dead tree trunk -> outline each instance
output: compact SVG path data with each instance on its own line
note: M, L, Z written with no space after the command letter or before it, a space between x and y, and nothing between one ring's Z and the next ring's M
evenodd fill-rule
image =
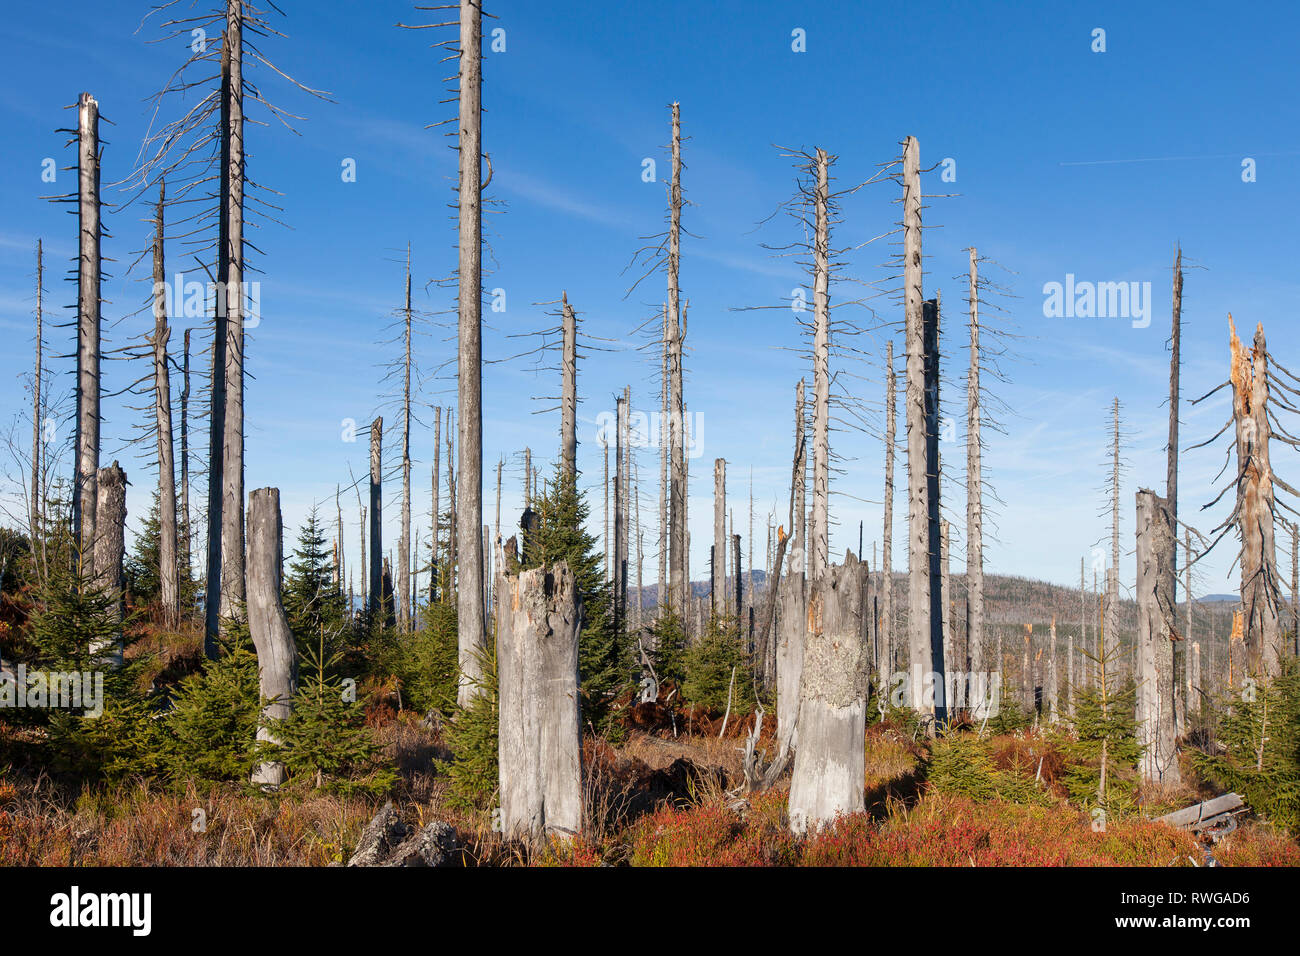
M828 487L829 483L829 358L830 336L829 295L829 158L824 149L816 150L817 183L814 195L815 215L814 254L814 402L812 524L809 581L817 581L829 563Z
M944 601L941 564L943 548L941 538L939 424L940 411L939 386L940 382L939 343L940 301L936 298L925 302L923 312L923 337L925 353L925 418L926 485L928 578L930 609L929 617L930 637L930 667L936 691L932 709L935 729L947 719L947 702L940 692L947 684L945 621L948 613Z
M1167 459L1166 501L1169 512L1170 535L1167 544L1169 551L1161 564L1168 579L1163 585L1169 596L1169 626L1172 634L1176 601L1177 577L1178 460L1180 380L1181 362L1181 309L1183 282L1180 245L1177 250L1173 268L1169 416ZM1186 703L1183 699L1182 686L1171 675L1174 698L1172 704L1176 717L1176 723L1180 728L1184 725ZM1185 641L1179 641L1173 648L1187 647ZM1184 595L1190 609L1190 592Z
M962 669L953 665L956 659L954 629L951 617L950 582L950 527L947 519L940 519L940 559L939 563L940 625L942 640L943 657L946 667L955 670ZM944 690L944 703L950 703L953 682L945 671Z
M969 670L976 673L983 672L984 608L982 533L982 462L980 374L980 330L977 250L972 246L969 254L970 358L967 386L967 564Z
M1045 684L1045 711L1050 715L1051 722L1056 722L1060 717L1059 702L1059 679L1056 624L1054 615L1050 624L1049 639L1049 653Z
M661 351L661 410L657 434L660 456L659 521L658 574L656 595L660 613L672 606L668 599L668 570L669 528L668 494L669 474L669 440L671 433L669 422L669 387L668 336L669 322L667 304L664 306L663 341Z
M796 389L794 451L792 470L790 523L792 527L789 572L784 581L777 581L770 599L779 602L776 665L778 741L782 758L797 742L797 724L799 713L799 693L807 625L806 606L806 584L804 564L805 516L805 490L807 463L804 380L800 379ZM776 561L779 566L786 537L780 534Z
M882 594L882 613L884 636L886 670L892 672L895 666L895 627L893 598L894 594L892 564L893 549L894 473L896 418L896 378L892 338L887 344L885 378L886 385L885 408L885 484L883 504L883 537L880 569Z
M207 538L205 580L205 655L209 660L217 658L222 605L223 511L225 499L224 454L226 404L227 302L220 290L225 288L228 278L229 257L226 253L228 245L230 180L232 165L230 146L231 65L230 43L223 40L221 51L220 158L219 183L218 240L216 253L217 287L213 309L213 339L211 357L209 407L209 438L207 468Z
M681 213L683 201L681 179L681 132L679 103L673 102L672 107L672 175L669 193L670 224L668 239L668 313L667 344L670 385L670 501L669 586L682 620L686 622L690 587L687 566L686 478L683 387L683 312L681 307L679 286Z
M33 383L33 421L29 515L30 540L34 553L38 542L44 540L43 533L44 484L41 453L43 420L42 391L44 370L43 365L43 242L38 238L36 248L37 277L35 318L36 322L35 365ZM39 563L41 579L45 578L46 570L43 559Z
M864 809L864 740L869 661L869 648L863 639L867 568L849 551L843 565L829 567L821 579L811 581L807 620L807 633L799 695L799 741L795 757L789 800L791 827L796 833L819 828L833 821L837 814L859 812Z
M1244 349L1229 316L1238 476L1237 520L1241 529L1241 597L1244 613L1244 639L1250 673L1269 678L1278 674L1281 654L1280 601L1274 539L1274 480L1270 462L1271 426L1268 411L1268 359L1262 324L1257 326L1252 351Z
M922 257L919 147L915 138L908 136L903 151L903 195L906 385L905 410L907 441L909 540L908 545L908 631L910 703L920 714L933 714L933 702L925 699L925 682L932 669L931 628L931 593L928 525L926 424L924 312L922 289Z
M174 624L179 613L179 590L177 510L172 434L170 381L167 348L170 334L166 302L166 277L164 257L164 213L165 187L160 183L156 215L153 255L154 311L155 324L152 339L154 371L154 404L158 473L159 553L159 581L161 606L167 621Z
M1180 776L1175 748L1176 732L1175 702L1177 687L1173 671L1173 634L1170 624L1173 607L1167 563L1173 537L1172 513L1166 502L1152 491L1142 489L1137 494L1137 597L1139 609L1138 634L1140 672L1137 687L1137 718L1140 741L1145 748L1141 760L1142 775L1148 782L1179 782Z
M580 832L582 820L581 729L579 707L578 642L584 614L573 576L565 562L515 573L507 572L503 552L497 551L497 591L501 598L497 611L497 657L499 697L499 738L498 749L502 832L509 838L537 839L549 834L569 839Z
M1103 652L1109 666L1114 666L1118 660L1119 649L1118 626L1119 593L1118 570L1120 555L1119 533L1120 517L1120 433L1119 400L1117 396L1113 402L1113 436L1112 440L1111 509L1112 526L1111 545L1111 563L1106 575L1106 599L1103 620Z
M180 493L181 565L185 580L191 582L194 572L193 564L192 531L189 490L189 464L188 411L190 388L190 344L191 330L187 327L184 331L183 346L182 385L180 395L179 420L180 442Z
M714 536L710 599L712 612L715 617L719 617L726 612L726 532L725 528L726 494L726 460L718 457L715 461L714 476Z
M79 242L78 287L76 466L73 493L74 534L80 551L83 573L95 575L94 556L96 536L97 481L100 449L100 426L101 236L99 118L97 101L88 93L81 93L78 106L78 214Z
M626 473L624 467L624 455L628 410L626 397L616 397L616 425L615 470L613 491L614 527L613 545L614 577L613 603L614 607L613 621L615 633L621 633L626 620L627 574L627 530L625 519Z
M297 685L297 665L296 646L281 600L282 550L282 525L278 488L261 488L250 493L247 519L248 563L248 625L258 658L260 695L267 700L257 734L258 741L277 743L271 724L289 717ZM262 762L253 774L252 783L275 788L286 781L285 767L277 761Z
M410 453L411 409L412 319L411 296L410 246L408 242L406 273L404 323L405 349L403 391L402 446L402 499L401 524L396 585L397 623L401 632L409 632L411 628L411 458Z
M438 406L435 410L434 435L434 448L432 468L431 506L432 510L431 569L429 599L431 605L444 596L444 588L439 576L439 570L442 565L439 557L440 549L440 471L441 449L442 408Z
M370 433L369 519L369 610L371 623L384 620L388 611L384 606L383 582L382 517L382 440L383 422L382 417L378 417L372 423Z
M226 285L217 294L224 295L226 322L223 459L222 478L221 580L220 609L222 616L232 618L241 614L245 599L244 538L244 282L244 241L243 234L245 173L242 65L242 31L244 14L242 0L227 0L226 34L225 41L229 48L228 120L223 135L227 143L226 157L228 169L223 216L226 223L225 244L221 252L226 262Z
M124 586L123 563L125 552L126 476L116 460L112 465L98 470L96 485L97 500L96 521L96 536L93 547L94 582L96 587L104 590L113 601L108 614L118 630L111 644L91 648L92 659L112 667L120 667L123 662L123 639L120 627L122 621Z
M567 299L567 293L562 293L562 402L561 406L562 420L562 459L566 475L576 481L576 447L577 365L576 316Z
M487 648L485 625L482 538L482 471L481 226L481 65L481 8L478 0L460 0L458 255L458 376L459 440L457 534L459 587L457 593L460 682L457 702L466 707L479 692L483 675L481 662Z

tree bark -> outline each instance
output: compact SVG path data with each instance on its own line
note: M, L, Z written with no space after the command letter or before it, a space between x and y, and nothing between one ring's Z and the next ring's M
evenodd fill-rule
M945 623L947 612L943 595L941 562L943 550L941 536L939 424L940 411L939 388L940 383L939 342L940 302L937 297L924 303L923 316L923 335L925 355L925 472L927 523L928 586L929 590L930 668L936 690L931 731L935 732L947 717L947 700L938 692L947 686Z
M126 476L116 460L110 466L99 469L96 484L97 500L96 537L93 547L94 584L114 599L109 614L118 629L111 645L106 644L91 648L92 659L116 668L122 666L124 645L121 629L123 602L126 502Z
M388 609L384 607L382 525L382 443L383 417L373 419L370 431L369 511L369 612L372 626L376 621L381 622L387 617Z
M179 591L177 509L173 454L170 381L167 349L170 333L166 304L166 278L164 254L164 213L165 187L160 183L156 215L153 257L154 307L155 326L152 339L154 372L154 409L157 449L159 509L159 569L160 601L166 620L174 625L179 613Z
M776 641L777 730L780 754L782 758L796 745L799 710L799 692L804 654L805 634L807 626L806 583L803 562L804 516L804 490L806 478L807 449L804 416L804 380L800 379L796 389L794 447L789 518L793 531L790 537L780 534L776 558L777 574L769 600L775 605L779 600L778 630ZM780 564L787 539L791 541L792 548L789 560L789 572L782 581L780 574Z
M843 565L829 567L821 579L811 582L807 616L807 633L799 695L799 734L789 798L791 829L797 833L832 823L838 813L857 813L864 809L864 738L869 659L869 650L863 638L867 569L850 551Z
M458 614L458 656L461 675L457 699L461 706L467 706L479 692L483 676L482 659L487 649L485 625L482 538L482 445L481 252L481 0L460 0L459 116L458 357L459 446L458 479L460 498L456 514L459 586L456 591Z
M614 535L613 539L614 553L614 613L613 620L616 633L621 633L626 623L627 575L626 475L625 466L625 454L628 413L628 402L626 396L616 397L616 430L614 492Z
M94 557L96 534L97 482L100 448L100 426L101 238L99 116L97 101L88 93L81 93L78 106L78 209L79 251L78 274L77 395L76 465L73 492L74 533L80 552L83 573L95 574Z
M536 839L549 835L567 838L578 835L582 825L581 730L579 707L578 644L584 614L573 576L566 563L509 574L501 551L497 553L498 630L497 655L499 698L499 728L498 749L502 832L509 838Z
M250 493L247 518L248 564L248 625L258 659L260 695L268 701L262 712L263 720L257 731L258 741L276 742L273 728L267 725L286 718L290 715L297 682L297 658L295 642L281 601L282 555L282 525L278 488L261 488ZM252 775L252 783L275 788L286 781L286 773L282 764L276 761L262 762Z
M1137 718L1140 741L1145 748L1139 765L1147 782L1179 782L1180 775L1175 746L1176 734L1175 702L1177 687L1173 672L1173 636L1170 624L1173 607L1167 563L1173 537L1172 514L1167 502L1151 491L1143 489L1137 493L1137 596L1139 612L1138 634L1140 670L1137 688Z

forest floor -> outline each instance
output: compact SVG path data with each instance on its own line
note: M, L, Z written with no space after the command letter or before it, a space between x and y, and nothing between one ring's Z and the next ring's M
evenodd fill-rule
M788 774L772 791L740 797L741 744L754 719L731 720L723 738L716 721L678 729L678 734L632 730L618 746L588 736L584 748L587 833L570 844L530 847L503 842L491 829L489 813L450 810L446 800L447 780L435 770L434 759L447 756L439 732L408 712L384 715L374 728L400 778L391 800L404 819L415 826L442 819L455 827L465 847L459 861L469 865L600 865L1203 866L1208 862L1206 847L1189 834L1146 819L1157 810L1201 799L1192 788L1151 797L1146 811L1112 820L1103 829L1059 794L1056 761L1039 759L1037 776L1042 798L1030 804L946 792L925 780L926 742L913 740L894 726L873 724L866 739L866 812L843 818L817 835L799 839L789 833L786 809ZM22 761L0 761L0 865L324 866L346 863L383 799L304 791L263 794L232 784L203 792L137 781L75 789ZM1249 821L1211 849L1216 865L1300 865L1300 844L1260 821ZM1008 767L1023 766L1023 755L1050 751L1049 743L1029 731L993 739L993 751ZM10 736L8 754L24 743L0 726Z

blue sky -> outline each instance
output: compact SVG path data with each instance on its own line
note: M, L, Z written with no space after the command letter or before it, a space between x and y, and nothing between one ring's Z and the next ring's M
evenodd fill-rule
M702 421L701 456L692 461L693 572L704 577L710 533L712 459L726 457L737 530L745 535L751 469L761 568L767 512L786 513L793 385L808 369L788 301L800 270L762 248L798 238L785 216L757 226L794 192L794 169L774 145L831 150L840 187L868 179L910 133L919 138L923 168L954 159L955 183L928 172L922 186L933 198L927 211L925 292L944 296L948 414L962 417L966 248L973 244L1014 274L989 272L1013 291L1006 320L1021 336L998 394L1013 410L1003 435L990 435L985 470L1002 500L985 562L989 570L1073 583L1080 558L1108 533L1102 510L1109 401L1119 396L1126 421L1122 580L1131 586L1133 494L1140 485L1163 489L1170 263L1178 241L1189 262L1184 305L1184 398L1200 395L1227 377L1227 312L1247 336L1260 320L1279 359L1295 354L1298 252L1289 214L1300 198L1300 110L1291 44L1300 16L1281 3L1228 13L1212 4L929 4L911 8L845 3L533 4L504 0L493 6L507 47L486 59L484 144L494 166L488 287L505 289L506 311L486 314L485 355L501 360L536 344L514 337L552 324L546 305L566 290L598 345L580 369L580 466L594 491L601 481L595 419L630 384L636 408L657 409L657 357L632 330L656 313L665 293L658 275L630 293L629 259L663 223L665 184L642 181L643 158L653 157L666 178L670 101L681 101L688 171L681 286L691 302L686 402ZM296 135L277 125L248 127L249 175L282 193L283 219L249 233L260 249L262 321L247 345L247 487L280 486L288 528L366 468L364 425L382 405L386 328L401 297L404 247L412 243L417 307L446 322L453 292L426 282L449 273L456 250L451 209L456 156L434 123L452 116L433 32L396 29L423 16L408 3L286 3L265 51L276 65L334 100L312 101L260 67L248 71L275 103L304 116ZM10 10L0 86L0 329L0 423L23 434L31 356L34 240L42 236L51 257L48 307L72 304L75 290L59 276L75 246L75 220L40 197L74 187L72 173L43 184L41 160L73 161L62 134L79 91L94 93L106 118L105 183L128 176L150 115L146 99L189 53L181 41L159 44L145 4L72 2ZM559 415L531 396L556 394L556 373L521 358L485 370L485 471L507 458L503 515L518 515L524 446L549 465L558 444ZM843 471L834 479L832 554L880 538L883 452L876 434L836 432ZM147 235L140 205L109 216L106 338L118 346L146 328L145 285L123 274ZM1139 330L1124 318L1045 318L1043 285L1077 280L1151 282L1152 324ZM853 248L893 228L898 187L883 181L845 199L833 244ZM107 397L103 460L121 458L132 481L130 522L139 521L154 480L129 438L127 399ZM1207 532L1227 512L1198 510L1215 495L1224 444L1183 455L1181 516ZM851 345L878 356L900 308L879 298L876 315L842 310L868 330ZM878 410L883 388L879 364L843 361L842 386ZM1228 415L1224 395L1183 413L1184 445L1210 437ZM892 237L844 255L845 279L881 280ZM427 530L431 430L416 429L416 522ZM451 329L435 328L418 342L418 361L429 374L455 355ZM642 521L655 527L657 452L640 453ZM1206 566L1197 592L1233 590L1228 541ZM955 525L954 567L963 565L964 487L951 481L944 492ZM453 380L446 370L425 384L423 402L453 404ZM386 486L386 540L395 542L399 484ZM105 388L114 393L141 373L111 362ZM356 497L348 496L345 537L356 561ZM52 329L51 354L71 351L70 329ZM646 533L646 583L656 577L655 534ZM943 451L961 478L961 429ZM363 424L357 443L340 440L347 418ZM1275 451L1281 476L1295 472L1292 452ZM792 30L806 31L806 52L791 51ZM1255 159L1256 182L1241 181L1244 158ZM1106 52L1092 52L1094 28L1105 29ZM838 302L859 296L846 282L832 292ZM356 182L339 175L346 158L356 160ZM906 564L898 531L894 567ZM900 493L894 526L906 522Z

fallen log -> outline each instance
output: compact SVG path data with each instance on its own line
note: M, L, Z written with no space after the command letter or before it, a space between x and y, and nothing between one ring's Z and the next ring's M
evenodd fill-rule
M1162 822L1174 827L1191 830L1196 832L1218 826L1228 821L1233 815L1246 809L1245 802L1239 794L1233 792L1214 798L1184 809L1156 818L1156 822Z

